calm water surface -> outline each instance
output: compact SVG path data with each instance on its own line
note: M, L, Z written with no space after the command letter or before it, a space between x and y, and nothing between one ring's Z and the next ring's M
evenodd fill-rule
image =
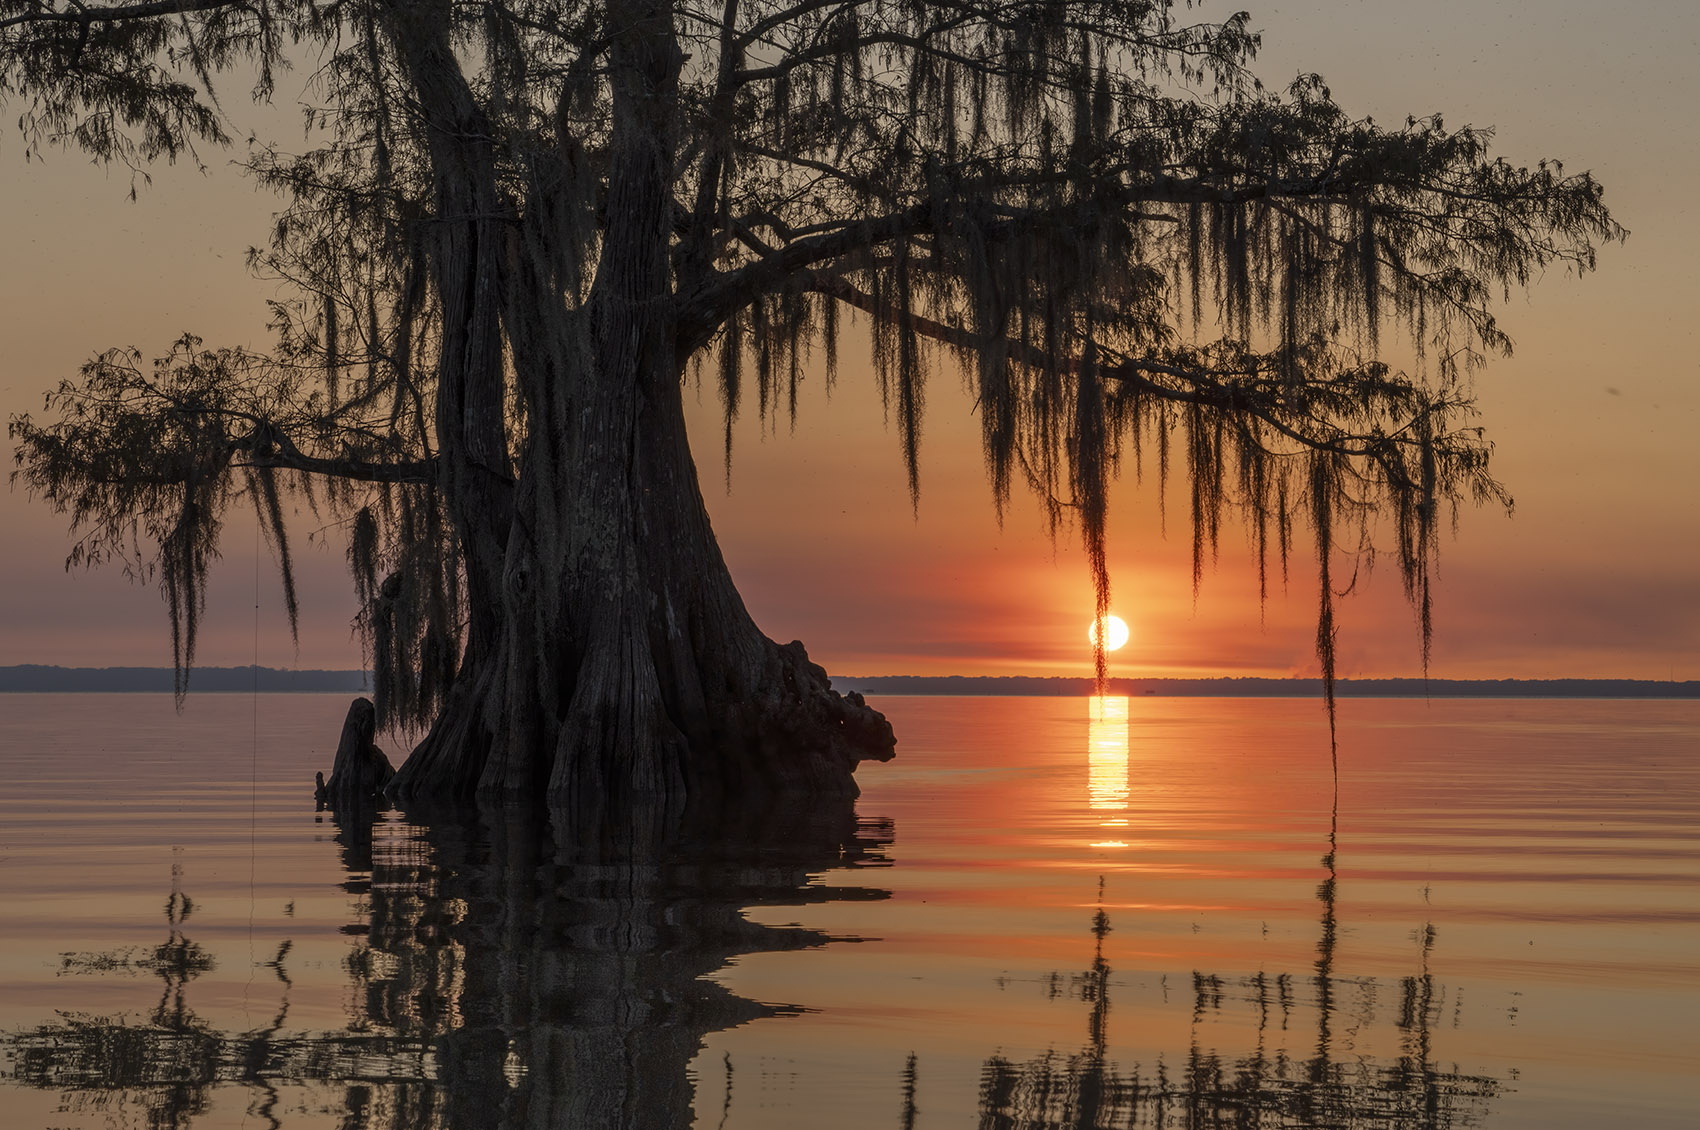
M312 771L329 767L345 696L201 696L179 716L162 696L0 696L0 1125L8 1127L1042 1127L1692 1127L1700 1124L1700 702L1350 701L1343 704L1337 800L1320 707L1298 700L886 698L900 760L864 769L855 815L795 824L771 812L623 863L522 830L442 819L427 829L392 813L340 823L311 806Z

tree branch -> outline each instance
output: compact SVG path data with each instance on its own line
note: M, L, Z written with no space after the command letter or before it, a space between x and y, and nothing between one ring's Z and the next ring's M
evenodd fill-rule
M245 8L251 6L241 0L149 0L149 2L103 7L89 7L79 4L64 10L40 9L0 20L0 30L25 25L77 24L85 27L97 23L113 23L172 15L181 15L224 8Z
M287 450L274 450L268 453L248 453L242 462L232 463L237 467L286 469L329 477L377 483L432 485L437 482L438 462L436 458L402 463L384 464L344 458L334 459L309 456L291 448Z
M1280 418L1275 400L1258 390L1228 384L1232 379L1256 377L1258 370L1252 367L1240 371L1197 368L1149 359L1116 355L1113 362L1095 367L1097 377L1136 386L1140 392L1171 403L1246 411L1304 448L1352 457L1376 457L1378 447L1368 442L1353 444L1354 437L1342 430L1333 438L1306 434ZM917 333L956 349L979 353L997 346L1016 362L1035 368L1056 367L1067 373L1080 373L1082 359L1071 355L1054 356L1039 347L1012 339L985 336L911 312L908 320ZM875 316L894 319L898 314L894 303L877 301L839 276L814 271L805 283L805 289L837 300ZM1415 444L1402 435L1412 427L1414 420L1395 431L1375 438L1381 443ZM1167 377L1194 385L1190 390L1161 383L1152 377Z

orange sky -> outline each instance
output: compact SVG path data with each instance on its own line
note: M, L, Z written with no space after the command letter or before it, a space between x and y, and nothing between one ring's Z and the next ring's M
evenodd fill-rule
M1501 150L1518 162L1554 155L1597 174L1632 239L1602 252L1600 271L1581 280L1555 273L1502 311L1518 350L1479 377L1480 401L1517 514L1468 511L1442 555L1433 674L1443 677L1589 676L1700 678L1700 406L1691 276L1700 248L1691 189L1700 179L1691 115L1700 98L1700 8L1642 4L1610 15L1577 0L1495 5L1364 0L1357 3L1278 3L1252 9L1267 38L1258 73L1280 85L1301 69L1321 71L1344 107L1390 121L1440 110L1450 125L1497 125ZM693 421L704 490L731 567L759 624L778 640L799 639L833 673L1087 674L1091 587L1072 531L1050 543L1033 504L1021 497L999 529L979 462L977 424L952 372L935 374L923 440L920 513L911 515L896 436L884 428L877 390L849 363L830 402L813 375L796 426L765 437L750 412L740 424L729 495L720 468L716 397L705 388ZM154 354L187 329L214 343L263 343L265 285L245 276L241 259L275 207L210 152L208 173L164 168L131 204L128 174L92 169L70 154L26 167L15 135L0 136L7 205L0 236L7 348L0 356L0 411L37 410L43 390L100 347L132 344ZM1184 495L1174 486L1167 539L1160 533L1155 484L1124 477L1113 493L1110 556L1118 609L1135 632L1112 674L1281 674L1314 672L1314 567L1301 552L1288 585L1260 609L1242 534L1231 529L1193 604ZM64 522L17 491L0 496L0 663L169 664L165 615L156 593L109 573L63 575ZM303 621L299 652L288 643L269 562L262 571L257 649L252 524L232 521L204 628L201 662L346 667L361 661L347 627L354 607L339 548L308 548L309 519L300 521ZM1341 607L1340 670L1345 675L1410 675L1420 668L1416 631L1390 566L1371 575ZM236 125L296 133L293 105L266 117L229 96Z

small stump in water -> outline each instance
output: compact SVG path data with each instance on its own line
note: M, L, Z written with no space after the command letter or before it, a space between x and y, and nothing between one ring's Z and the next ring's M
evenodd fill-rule
M395 772L385 754L374 744L375 726L375 708L369 699L361 697L352 702L345 720L329 780L321 773L316 775L315 799L321 807L342 810L374 807Z

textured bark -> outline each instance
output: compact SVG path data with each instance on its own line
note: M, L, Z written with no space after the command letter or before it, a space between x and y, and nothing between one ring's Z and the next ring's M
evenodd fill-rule
M548 245L547 233L524 228L507 255L504 317L528 418L527 447L499 552L504 566L499 625L472 632L467 663L437 724L398 776L394 792L410 804L471 794L505 800L547 798L573 821L596 827L610 811L644 811L664 820L689 806L777 790L851 797L857 761L890 758L894 744L889 724L857 696L839 697L797 642L780 647L757 630L736 591L711 530L685 433L671 249L675 89L682 57L667 3L626 5L612 52L613 123L600 254L588 303L577 311L562 303L562 267L528 249ZM547 200L532 200L520 211L525 223L547 223Z
M458 676L430 733L410 759L421 786L432 792L479 770L489 750L488 725L479 715L504 650L501 599L506 546L514 515L514 483L507 434L501 325L502 267L507 243L503 228L513 212L499 193L490 125L449 43L449 4L397 0L387 5L387 24L425 117L434 191L434 219L425 238L429 264L442 305L442 336L438 360L435 428L439 488L455 527L466 589L466 641Z

